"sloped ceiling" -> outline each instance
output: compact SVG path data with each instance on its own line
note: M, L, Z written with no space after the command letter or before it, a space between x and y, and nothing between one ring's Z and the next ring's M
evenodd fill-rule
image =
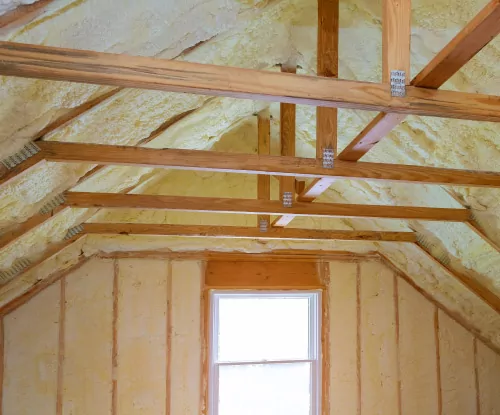
M188 0L182 1L54 0L38 18L24 26L0 31L1 40L138 55L273 70L293 56L298 59L299 73L315 73L317 0ZM257 152L256 113L270 105L262 102L128 89L118 90L107 87L6 77L0 79L0 157L8 156L33 139L45 127L87 101L108 93L108 99L44 136L45 140L133 145L145 139L168 120L192 110L146 146L249 152ZM284 248L345 250L362 253L377 250L387 255L422 287L447 307L464 317L487 338L500 345L500 316L414 247L394 243L338 242L308 243L262 242L161 237L88 236L58 256L0 290L4 300L51 273L75 262L80 256L102 251L153 249L187 250L212 249L258 252ZM500 125L492 123L410 116L361 160L366 161L497 171L500 158ZM427 240L436 256L460 271L471 275L500 296L500 253L463 224L383 220L329 220L295 219L290 226L339 229L416 230ZM320 201L446 207L470 206L492 239L500 243L500 192L494 189L462 188L338 180L321 196ZM135 187L134 193L235 197L256 197L256 179L252 176L230 174L169 171L144 168L107 167L77 186L77 190L116 192ZM68 228L86 220L133 221L140 222L255 225L255 217L147 211L104 211L69 209L0 251L0 269L7 269L19 258L36 259L51 242L62 240ZM340 3L340 78L380 82L381 78L381 0L345 0ZM59 193L73 187L93 166L45 163L0 190L0 226L4 232L27 219ZM413 0L411 60L413 77L488 2L484 0ZM445 89L500 95L500 38L495 39L445 85ZM297 155L315 157L315 107L297 107ZM339 110L339 145L341 150L376 114L351 110ZM273 152L278 152L279 105L271 104ZM0 14L9 8L0 1ZM275 198L278 186L273 179Z

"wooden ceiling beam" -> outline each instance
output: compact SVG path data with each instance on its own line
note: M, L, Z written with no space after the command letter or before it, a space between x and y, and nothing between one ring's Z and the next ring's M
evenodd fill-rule
M332 240L402 242L416 243L416 238L414 232L393 232L338 230L290 229L271 228L264 232L252 227L219 226L201 225L181 225L159 224L127 223L87 223L83 225L85 234L101 234L124 235L124 234L200 237L242 238L247 239L280 239L303 240Z
M363 162L361 163L337 161L333 169L321 167L316 159L279 156L216 152L197 150L165 149L156 149L140 147L53 142L40 142L39 146L46 161L88 163L111 165L140 166L146 167L254 174L264 174L282 176L296 176L318 178L340 178L358 180L380 180L411 183L480 187L500 187L500 173L476 171L447 169L419 166L372 163Z
M494 38L500 33L500 1L492 0L475 16L475 18L460 31L411 82L412 86L420 88L438 89L490 42ZM406 115L385 112L377 115L370 123L339 155L339 159L349 161L357 161L362 157L393 129L405 119ZM404 0L384 0L387 2L399 2Z
M278 201L269 201L249 199L175 196L134 194L67 192L65 205L77 208L116 208L169 210L218 213L261 214L280 215L288 213L300 216L331 217L383 218L392 219L466 222L470 219L470 212L466 209L432 208L426 207L375 205L302 203L298 202L288 208Z
M37 213L25 221L10 229L0 235L0 249L1 249L13 243L28 233L32 231L48 221L53 219L65 210L60 206L47 213ZM8 175L4 178L0 176L0 186L7 183L14 178L20 175L40 163L45 162L41 153L37 153L35 156L28 159L12 170L8 171ZM169 127L175 123L193 112L195 110L189 110L174 117L165 122L145 139L141 140L137 145L143 145L153 140L162 134ZM102 164L95 167L80 178L75 186L79 185L97 174L105 168ZM126 189L127 192L133 189Z
M432 90L408 86L405 98L391 97L389 85L366 82L361 82L232 67L227 67L146 57L140 57L8 42L1 41L0 46L0 75L107 85L114 86L190 93L321 106L347 108L408 114L500 122L500 97L461 92Z

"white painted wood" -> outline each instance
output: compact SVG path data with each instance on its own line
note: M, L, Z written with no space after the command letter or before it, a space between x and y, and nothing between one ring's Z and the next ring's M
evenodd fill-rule
M477 341L477 364L479 392L480 415L500 415L500 355L496 353L479 341Z
M171 361L171 400L171 410L170 415L199 415L200 411L201 359L202 348L201 341L201 290L203 277L202 272L202 264L198 261L172 261L172 307L171 312L172 326Z
M398 415L398 376L396 338L396 320L394 294L394 277L392 271L379 262L366 262L361 264L361 380L362 396L361 415Z
M166 331L167 293L166 289L168 268L168 261L164 260L142 259L119 259L117 342L118 340L117 371L117 415L144 415L149 414L162 415L166 414Z
M54 415L56 410L57 387L58 347L60 299L60 284L58 281L22 306L5 317L4 324L4 360L3 415Z
M69 415L110 414L111 408L112 373L112 346L113 264L113 260L92 259L71 275L67 277L66 296L67 301L65 335L65 352L63 378L63 415Z
M400 361L401 393L402 415L438 415L438 387L437 364L435 331L434 322L435 306L405 281L400 278L398 282L399 319L399 339Z
M330 414L341 415L353 415L358 413L359 400L358 395L357 352L357 264L331 261L329 265L330 273L329 302L330 306L330 361L331 367L330 372L323 376L330 376Z
M441 311L439 313L439 330L442 394L443 411L441 415L476 415L476 400L475 383L474 362L473 335Z

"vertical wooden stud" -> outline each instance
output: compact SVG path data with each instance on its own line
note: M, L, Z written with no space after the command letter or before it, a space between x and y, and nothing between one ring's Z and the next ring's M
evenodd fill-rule
M410 84L410 48L411 26L411 0L383 0L383 39L382 43L383 53L383 83L390 83L391 70L405 71L406 75L406 84Z
M117 381L118 373L117 375L118 367L118 304L119 276L119 260L115 258L113 265L114 265L113 284L113 300L112 313L113 311L112 320L112 388L111 411L112 415L117 415L118 399Z
M263 110L258 115L258 155L270 155L270 117L269 110ZM257 198L260 200L270 200L270 175L257 175L258 185L258 191ZM269 228L270 225L270 215L258 215L258 226L262 228L264 220Z
M339 0L318 0L318 20L317 53L317 75L324 77L338 78L338 55L339 33ZM316 153L317 159L323 159L323 149L332 149L335 155L337 151L337 108L333 108L317 107Z
M280 103L280 132L281 154L283 156L295 156L296 126L296 104ZM295 177L280 177L280 198L283 202L284 194L291 194L292 200L292 204L295 199ZM296 65L292 64L283 64L281 70L283 73L296 73Z

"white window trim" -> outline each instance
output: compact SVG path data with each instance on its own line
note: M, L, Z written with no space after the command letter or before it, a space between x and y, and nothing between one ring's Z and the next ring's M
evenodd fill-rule
M322 376L321 341L321 302L322 290L281 290L277 291L271 290L210 290L209 344L208 401L209 415L218 415L218 367L223 365L272 364L301 363L311 363L311 408L310 415L321 415ZM310 329L309 340L310 359L260 361L222 362L216 362L216 355L218 348L218 338L219 306L219 298L227 298L271 297L282 296L290 298L309 298L309 325Z

